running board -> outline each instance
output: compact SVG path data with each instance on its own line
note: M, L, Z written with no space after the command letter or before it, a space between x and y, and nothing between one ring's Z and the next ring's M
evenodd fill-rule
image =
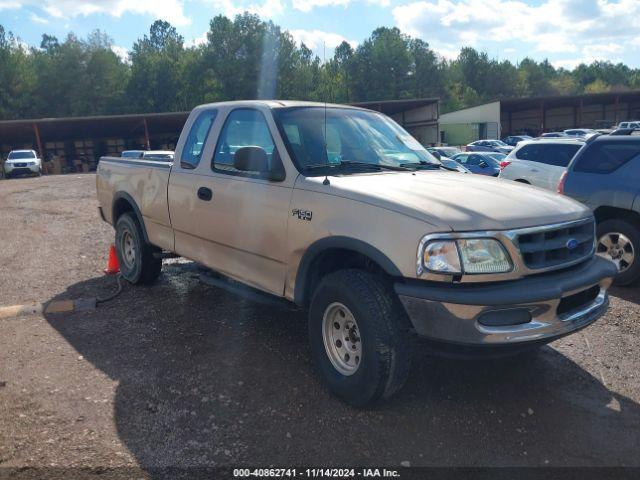
M210 270L207 270L199 274L200 281L208 285L219 288L253 302L265 305L273 306L289 310L296 310L297 306L293 303L283 298L259 290L248 286Z
M157 253L153 253L153 257L156 258L165 259L178 258L181 256L180 255L170 252L155 252Z

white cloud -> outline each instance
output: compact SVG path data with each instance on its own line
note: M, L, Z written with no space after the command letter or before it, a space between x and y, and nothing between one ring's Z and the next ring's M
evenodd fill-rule
M111 45L111 49L123 62L128 63L130 62L129 52L127 48L120 46Z
M100 13L120 17L125 13L144 14L168 21L174 25L182 26L190 23L190 19L184 13L184 0L0 0L0 11L4 8L19 8L27 6L38 7L51 17L58 19L64 19Z
M207 37L207 33L209 32L205 32L200 36L192 39L191 42L191 46L197 47L198 46L206 44L208 40Z
M292 0L292 5L294 8L303 12L308 12L315 8L318 8L332 6L339 6L346 7L352 3L354 3L354 0ZM391 0L366 0L366 4L377 5L383 7L387 7L391 4Z
M292 36L298 45L303 43L312 50L322 52L323 46L326 46L327 50L332 50L339 46L343 41L347 41L354 49L358 44L356 41L347 39L340 34L318 30L310 30L297 29L288 31Z
M292 0L292 4L294 8L303 12L308 12L315 8L319 7L336 6L341 6L346 7L350 2L350 0Z
M209 0L215 8L222 11L222 13L228 17L232 18L239 14L246 12L258 15L262 18L271 18L275 17L283 12L284 8L282 0L265 0L254 2L248 1L226 0Z
M393 8L392 13L397 26L408 34L426 39L436 49L445 44L479 46L488 45L511 45L515 42L525 44L521 57L536 52L544 54L579 54L583 57L606 58L632 45L631 34L640 28L640 0L543 0L535 4L529 4L519 0L419 0Z
M49 20L34 13L31 13L30 17L31 22L35 23L44 24L48 24L49 22Z
M0 11L4 10L13 9L18 9L22 7L22 2L18 0L0 0Z

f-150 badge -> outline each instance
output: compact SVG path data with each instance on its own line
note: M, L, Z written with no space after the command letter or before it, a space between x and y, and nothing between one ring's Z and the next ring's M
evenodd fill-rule
M303 210L297 209L293 209L292 212L292 216L296 217L300 220L302 220L311 221L312 217L312 211Z

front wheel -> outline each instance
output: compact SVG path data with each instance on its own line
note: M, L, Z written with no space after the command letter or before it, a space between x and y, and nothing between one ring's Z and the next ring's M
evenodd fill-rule
M403 386L408 376L411 362L411 350L408 319L396 296L382 278L368 272L357 270L342 270L328 275L322 279L314 294L309 311L309 332L312 355L317 368L330 391L346 402L359 408L383 398L389 398Z
M131 213L125 213L117 220L116 227L116 236L115 240L117 257L119 262L120 271L124 279L134 284L150 284L158 277L161 272L162 264L162 259L154 254L161 250L145 242L141 227L136 217Z
M599 255L612 261L617 265L619 272L614 280L614 284L623 286L632 284L640 278L640 258L637 257L640 253L640 225L637 223L619 219L611 219L598 224L596 229L597 239L596 253Z

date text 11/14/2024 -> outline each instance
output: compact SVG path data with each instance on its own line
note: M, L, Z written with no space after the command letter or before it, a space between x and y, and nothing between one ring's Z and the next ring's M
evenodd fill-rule
M233 478L263 477L272 478L334 478L339 479L356 478L360 477L365 478L400 478L400 473L398 470L382 468L363 468L359 469L351 468L308 468L304 469L288 468L272 468L262 469L259 468L255 469L233 469Z

